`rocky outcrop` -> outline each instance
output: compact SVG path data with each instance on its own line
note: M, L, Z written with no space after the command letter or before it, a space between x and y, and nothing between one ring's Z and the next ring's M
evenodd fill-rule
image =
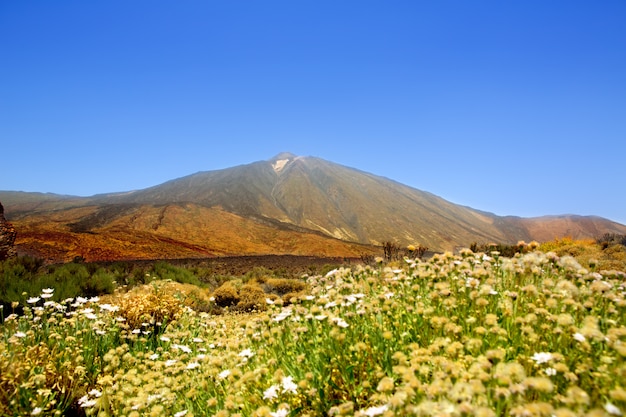
M4 216L4 208L0 202L0 261L16 255L14 244L16 237L17 233L15 229L11 223L7 222Z

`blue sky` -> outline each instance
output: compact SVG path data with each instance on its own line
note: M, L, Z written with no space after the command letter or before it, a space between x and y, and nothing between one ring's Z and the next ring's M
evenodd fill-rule
M83 196L149 187L185 175L268 159L282 151L315 156L380 175L440 196L452 202L503 215L534 216L567 213L602 216L626 224L626 1L368 1L154 1L26 1L0 2L0 190L36 191Z

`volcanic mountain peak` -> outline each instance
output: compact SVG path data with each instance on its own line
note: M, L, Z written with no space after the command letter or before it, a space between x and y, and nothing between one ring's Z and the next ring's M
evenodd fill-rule
M276 161L280 159L291 159L298 158L298 155L296 155L290 152L282 152L277 155L276 155L272 158L270 158L270 161Z
M270 159L273 169L277 174L281 173L287 165L296 160L303 158L304 157L297 156L291 153L287 152L283 152Z
M433 194L372 174L314 157L304 157L284 152L270 159L220 170L200 172L136 192L101 195L87 198L33 195L0 192L0 198L15 217L14 223L24 246L40 247L43 235L52 248L59 247L103 247L105 238L112 242L127 241L139 257L143 252L171 256L189 256L190 251L204 256L208 253L236 254L265 253L332 253L343 256L389 241L402 245L418 243L433 250L449 250L475 242L515 243L520 240L549 240L556 237L591 238L607 233L626 234L626 226L602 218L569 216L527 219L508 216L504 217L451 203Z
M272 162L274 162L278 160L288 159L293 159L298 158L298 156L292 153L288 152L281 152L269 160Z
M280 159L273 163L272 166L275 172L278 173L281 171L290 160L288 159Z

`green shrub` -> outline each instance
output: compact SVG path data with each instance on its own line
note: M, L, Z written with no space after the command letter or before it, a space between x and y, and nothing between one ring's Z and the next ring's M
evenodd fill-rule
M96 296L102 294L109 294L113 293L116 287L114 275L102 269L97 269L93 274L89 280L82 286L83 294L87 296Z
M256 266L244 274L242 278L244 282L249 282L247 281L255 280L259 282L264 281L268 276L272 276L274 273L270 270L265 267L261 266Z
M170 280L182 283L202 286L202 284L198 278L188 269L178 267L164 261L156 262L152 270L153 275L165 280Z
M52 274L43 276L41 280L43 287L55 288L55 296L59 299L69 298L79 296L94 296L99 294L92 292L87 294L82 291L84 287L89 287L90 274L87 268L84 264L70 263L57 267Z
M51 287L54 291L51 300L58 301L79 296L90 297L112 293L115 289L115 275L105 269L94 264L70 263L59 265L53 265L43 268L43 261L28 257L20 257L0 262L0 303L8 309L13 302L24 304L29 297L35 297L41 294L43 289Z

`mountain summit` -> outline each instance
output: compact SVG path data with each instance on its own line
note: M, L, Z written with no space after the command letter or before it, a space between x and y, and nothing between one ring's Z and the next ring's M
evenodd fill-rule
M515 243L519 240L548 240L556 237L593 238L605 233L626 234L626 226L597 217L563 216L528 219L516 217L502 217L449 202L433 194L410 187L388 179L311 156L304 157L284 152L270 159L220 170L200 172L145 189L128 193L51 201L49 195L37 204L37 212L15 199L15 193L0 197L15 215L14 223L18 231L21 223L32 226L34 219L53 215L67 226L65 232L74 238L104 235L127 241L137 238L169 240L172 245L185 246L185 255L204 256L224 254L281 253L316 254L354 255L368 247L390 241L402 245L419 243L434 250L447 250L477 242ZM35 197L30 194L27 200L31 205ZM46 205L55 211L46 211ZM167 251L160 246L159 252Z
M367 244L379 245L385 241L395 241L401 244L420 243L436 249L448 249L473 242L516 242L520 240L532 240L533 236L523 219L499 216L451 203L433 194L410 187L382 177L317 158L300 156L285 152L267 160L216 171L200 172L131 194L119 196L117 202L149 204L192 203L210 207L219 207L241 216L319 232L343 240ZM567 231L571 235L579 233L571 226ZM599 231L589 225L587 233Z
M288 152L284 152L277 155L270 160L272 167L276 173L280 173L286 165L290 163L296 159L301 158Z
M110 198L100 203L161 205L175 203L192 203L208 207L218 207L241 216L315 231L346 241L378 245L387 240L394 240L401 243L420 242L439 248L448 248L466 241L478 240L499 241L508 240L506 235L494 226L493 216L450 203L432 194L417 190L390 180L314 157L302 157L287 153L282 153L268 160L216 171L201 172L133 193Z

